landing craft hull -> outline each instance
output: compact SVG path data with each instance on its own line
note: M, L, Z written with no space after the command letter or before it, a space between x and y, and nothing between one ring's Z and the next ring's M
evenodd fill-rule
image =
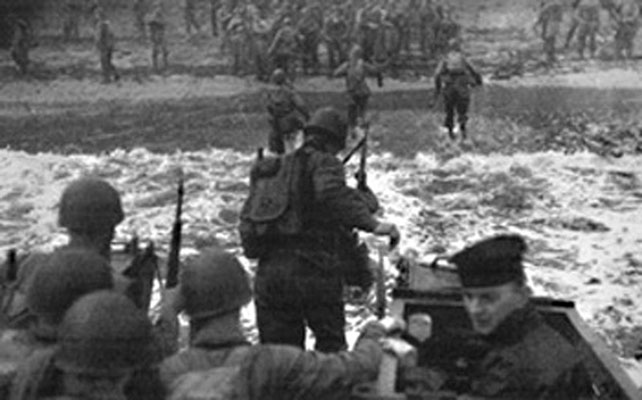
M459 338L472 335L472 327L463 305L463 299L457 287L458 282L455 274L448 270L420 265L411 267L406 281L392 292L393 301L390 307L391 314L405 319L415 313L426 313L432 316L434 337L449 338ZM593 385L599 399L612 399L637 400L642 398L642 393L623 369L614 353L608 348L604 342L583 320L578 313L573 302L542 297L535 297L533 301L536 307L543 315L549 324L576 346L583 357L593 381Z

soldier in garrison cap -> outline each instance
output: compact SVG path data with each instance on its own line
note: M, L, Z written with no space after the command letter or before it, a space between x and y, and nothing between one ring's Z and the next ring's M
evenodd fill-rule
M144 312L123 295L109 291L98 291L82 297L71 306L60 323L57 346L34 353L19 369L9 399L14 400L32 400L49 398L101 400L106 399L130 400L163 399L165 394L155 365L159 360L153 346L152 326Z
M33 273L33 279L29 282L25 301L29 309L33 313L34 319L27 329L5 331L0 340L0 362L12 368L3 370L0 374L0 398L6 398L9 382L15 372L15 368L34 352L53 346L57 340L58 328L65 312L79 298L85 294L101 290L108 290L113 288L113 280L109 264L104 258L94 252L81 249L60 249L49 256L41 267Z
M251 300L252 293L248 274L233 255L220 249L210 248L205 250L183 269L179 285L170 296L175 319L178 312L185 311L190 321L190 343L189 348L163 361L160 368L161 377L169 392L168 399L226 399L230 398L257 399L331 399L348 398L353 387L357 384L370 381L376 377L382 354L380 341L386 334L385 328L379 322L372 322L365 326L353 351L334 354L323 354L294 347L272 344L251 345L245 338L240 321L240 309Z
M475 332L486 345L487 351L473 370L468 394L485 398L554 399L577 399L592 398L591 382L578 350L558 332L546 323L530 301L531 291L527 283L522 261L527 246L522 236L506 234L483 240L455 254L450 260L457 268L463 287L464 304Z

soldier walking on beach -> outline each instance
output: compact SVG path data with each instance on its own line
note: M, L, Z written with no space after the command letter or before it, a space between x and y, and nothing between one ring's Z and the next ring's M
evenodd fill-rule
M98 22L96 30L96 46L100 55L101 70L103 78L103 83L109 83L113 80L117 81L120 77L116 68L113 64L112 58L115 48L115 37L108 19L102 9L98 9L97 12Z
M166 22L163 13L162 6L157 5L151 15L148 23L152 48L152 63L154 71L158 72L167 68L168 64L168 51L165 34L166 28ZM159 56L162 57L162 68L160 65L158 60Z
M135 0L134 2L133 9L135 21L135 26L137 30L140 37L144 39L146 36L146 28L145 17L147 10L147 0Z
M184 5L184 13L185 27L187 35L190 36L194 33L198 33L200 30L200 26L195 15L196 11L196 0L185 0Z
M80 21L83 11L82 4L80 0L66 0L63 5L64 18L63 27L63 37L66 42L72 39L76 40L80 38L80 32L79 27Z
M632 58L634 44L634 40L638 30L640 21L640 6L636 0L623 0L617 9L617 11L614 15L617 26L615 36L615 45L616 57L620 59L626 58L628 59Z
M295 71L295 62L297 57L298 47L298 38L299 36L292 24L290 17L284 17L281 27L276 34L268 50L268 55L272 58L274 66L283 70L284 70L287 76L291 80L293 80Z
M362 125L365 121L368 103L369 99L371 95L371 91L367 83L366 79L368 75L376 75L381 87L383 78L378 68L374 65L365 61L363 55L362 49L359 45L355 45L351 50L348 61L345 62L334 71L333 76L345 76L346 82L346 88L350 102L348 106L348 122L351 128Z
M541 29L540 34L543 41L543 49L546 56L546 62L550 67L556 60L556 39L559 34L563 16L563 10L562 6L558 0L547 0L542 6L537 20L535 24L535 28L539 27Z
M253 221L275 205L271 190L254 192L255 200L244 204L239 228L246 256L259 259L255 282L257 323L261 342L285 344L305 348L305 326L312 330L316 339L315 349L329 353L347 349L345 337L345 314L343 297L345 265L340 248L345 245L346 231L357 229L380 236L389 236L392 249L398 244L400 236L396 225L378 220L373 214L372 204L359 189L348 187L345 178L345 168L336 155L345 148L348 127L343 114L329 107L315 111L304 129L304 145L280 158L283 171L290 171L280 176L283 180L276 185L285 184L288 198L288 211L281 217L288 221L287 226L278 227L276 221L264 234L254 235ZM261 186L260 180L269 175L269 167L259 161L252 170L253 184Z
M596 43L596 38L600 23L600 0L581 0L578 5L576 12L576 18L578 22L578 53L580 58L584 59L584 51L588 43L588 46L591 58L594 57L597 48Z
M23 75L27 74L29 63L29 51L32 45L32 33L29 24L24 18L17 17L13 19L13 34L11 42L10 55L17 66L20 73Z
M285 72L281 69L276 69L272 75L272 82L275 87L268 92L267 107L271 128L268 144L270 151L277 154L282 154L288 150L286 145L293 142L291 136L299 132L309 118L309 113L302 98L287 79Z
M482 77L470 63L463 54L461 48L461 42L457 39L452 39L449 43L450 50L438 66L434 79L436 96L443 95L443 99L446 115L444 125L447 129L451 139L455 139L454 125L455 111L457 114L462 140L466 139L467 130L468 110L471 99L471 87L481 85L482 83Z

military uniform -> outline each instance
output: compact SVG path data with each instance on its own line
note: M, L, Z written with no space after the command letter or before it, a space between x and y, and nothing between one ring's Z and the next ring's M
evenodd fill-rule
M63 6L64 15L63 30L63 37L66 42L72 39L76 39L76 40L80 38L80 31L79 27L80 21L82 15L83 9L82 3L78 0L66 0Z
M466 136L466 124L468 119L467 115L471 97L471 87L482 83L481 75L477 72L467 60L460 50L454 49L446 55L445 59L441 61L437 68L434 79L437 93L442 93L445 111L446 115L444 125L448 130L450 137L454 140L454 121L456 111L461 132L464 139Z
M345 62L334 71L333 76L345 76L347 93L349 98L348 113L348 121L351 127L357 126L359 124L364 122L367 110L368 102L371 95L371 91L366 81L367 75L379 75L379 70L372 64L365 61L359 48L354 48L351 52L349 60Z
M133 6L134 17L135 21L135 25L139 35L142 39L146 37L146 26L145 17L147 10L147 3L146 5L147 0L135 0Z
M69 184L61 196L59 208L59 225L67 229L70 237L69 244L57 251L72 251L89 250L98 254L108 262L112 259L111 244L115 227L123 220L124 216L119 193L105 181L93 178L81 178ZM2 315L6 326L16 329L26 328L33 320L34 315L27 302L28 289L36 273L49 262L51 254L41 253L32 253L17 261L17 279L11 283L4 279L0 280L2 291ZM123 276L123 271L114 269L112 273L116 290L126 294L141 307L145 307L151 294L143 292L140 288L150 286L154 271L152 265L139 258L138 262L145 263L135 266L147 277L137 276ZM5 278L8 265L3 265L0 276Z
M96 29L96 46L100 55L100 62L103 78L103 82L106 83L119 79L119 75L113 63L112 59L115 48L115 43L116 39L109 22L103 16L98 23Z
M581 0L577 7L578 35L578 51L580 58L584 58L584 51L588 41L588 45L591 57L595 56L596 48L596 38L600 23L600 0Z
M640 11L640 5L634 0L624 0L618 8L617 14L617 26L615 36L616 56L619 58L631 58L633 54L634 40L639 27Z
M558 0L548 0L541 9L536 25L541 27L541 37L544 44L543 48L547 62L550 65L556 61L556 39L559 34L563 17L563 9Z
M77 301L67 312L60 326L58 346L33 353L19 369L11 390L10 400L31 400L49 398L115 398L133 400L157 399L164 398L165 393L154 365L158 361L152 345L151 326L145 314L123 295L106 291L102 291L86 295Z
M190 348L162 361L160 375L169 392L169 399L195 398L187 395L198 387L203 394L231 390L229 398L258 399L339 399L348 398L352 388L357 384L375 379L382 355L381 346L378 341L385 333L383 327L377 323L367 326L353 351L329 355L303 351L296 347L277 345L249 345L239 327L239 309L251 299L248 275L233 255L217 249L206 249L198 258L184 268L179 290L183 295L183 307L190 320ZM208 386L198 379L199 372L205 378L215 376L217 368L232 369L230 377L233 384L231 388L224 382L217 381Z
M346 41L349 33L349 30L347 22L340 14L339 8L335 7L327 17L324 24L324 38L328 53L328 60L329 68L334 69L338 67L346 58L346 51L344 47L344 41Z
M453 255L450 260L457 268L463 289L464 304L476 334L472 340L477 341L477 358L469 361L469 385L458 388L470 396L492 399L563 399L568 400L593 398L593 392L589 375L578 350L560 333L548 325L535 309L530 300L530 290L527 285L522 260L527 248L525 241L518 235L505 234L483 240Z
M281 71L282 76L279 81L275 81L276 87L268 91L267 107L270 117L271 132L268 141L268 147L272 153L283 154L285 151L285 140L291 135L301 130L309 116L309 114L302 98L286 80L283 70L276 70L275 75L277 71Z
M0 344L0 363L13 367L0 374L0 394L4 390L8 391L8 385L3 386L2 382L8 383L12 380L15 372L23 361L34 353L51 347L57 343L58 327L64 314L75 301L86 293L113 288L113 280L109 265L106 260L94 252L76 249L60 249L42 259L42 264L31 273L23 301L28 309L21 314L24 329L4 330Z
M13 35L11 41L10 53L13 60L16 64L20 73L25 74L27 73L29 64L29 50L32 44L32 34L28 22L21 18L16 20L13 31Z
M471 379L471 394L488 398L551 399L563 399L567 400L592 398L590 377L582 362L582 358L578 351L558 332L545 323L543 319L531 304L510 315L494 333L483 340L489 350L475 367Z
M289 196L294 208L300 210L300 219L303 227L301 232L293 235L273 235L267 238L259 260L255 283L257 322L261 342L285 344L304 347L306 324L316 337L316 349L325 352L345 349L346 345L344 333L345 320L343 298L343 276L341 250L346 240L345 232L354 228L377 234L398 235L395 226L389 225L382 231L383 225L373 217L370 205L361 192L346 185L344 167L327 146L334 146L336 152L345 146L347 126L340 114L334 109L321 109L316 112L304 130L306 137L304 146L286 157L292 157L296 165L293 175L299 177Z
M152 14L148 23L152 48L152 64L155 71L158 71L166 69L168 65L168 49L166 39L166 22L161 9L158 7ZM162 66L160 65L159 58L161 56Z
M434 29L437 18L436 13L431 0L421 0L418 12L420 17L419 34L419 41L420 49L423 54L427 54L430 50L435 39L434 36Z
M302 60L303 62L303 69L305 73L314 74L319 66L318 49L321 39L321 34L323 22L323 18L321 10L315 5L310 5L302 10L302 16L298 25L298 32L301 37L301 47L303 54Z
M196 0L185 0L184 5L184 17L186 33L191 36L193 32L198 33L200 29L200 26L196 18L195 12L196 10Z
M295 68L294 64L297 58L298 46L298 35L296 31L288 22L284 22L285 25L280 28L276 34L268 50L268 54L272 57L273 65L277 68L284 70L289 79L293 80Z

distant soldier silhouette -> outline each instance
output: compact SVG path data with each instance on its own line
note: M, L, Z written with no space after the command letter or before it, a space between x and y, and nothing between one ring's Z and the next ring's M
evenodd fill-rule
M29 60L29 51L32 44L32 33L29 24L25 19L17 17L13 18L13 34L11 42L10 55L17 66L20 73L23 75L27 74L30 61Z
M535 27L540 27L540 34L543 41L543 48L546 58L546 62L550 67L556 60L556 41L559 34L563 16L563 8L559 1L560 0L549 0L542 3L542 5Z
M348 61L344 63L334 71L333 76L345 76L346 82L346 88L350 102L348 106L348 123L351 128L362 125L365 121L368 104L371 92L366 80L368 75L376 75L380 86L382 85L382 76L378 68L374 65L365 61L362 49L359 45L355 45L351 50Z
M185 0L184 5L184 16L186 33L189 35L192 35L192 33L198 33L200 30L200 26L195 15L196 11L196 0Z
M63 4L64 19L63 26L63 37L66 42L72 39L76 40L80 38L80 31L79 27L80 21L83 11L83 6L81 0L66 0Z
M461 51L461 42L457 39L453 39L449 42L450 50L439 64L434 78L436 91L437 95L442 94L446 115L444 125L447 129L451 139L455 140L454 125L455 114L457 112L460 131L463 139L466 139L467 130L468 110L471 98L471 87L482 84L482 77L469 62Z
M152 63L154 71L158 72L167 68L168 64L168 51L165 34L166 26L166 22L161 5L157 5L153 11L148 22L152 47ZM162 67L159 62L159 56L161 57Z
M147 0L134 0L133 10L134 14L135 22L135 26L137 30L140 37L145 39L146 35L146 28L145 17L147 10Z
M113 80L119 80L120 77L116 68L113 64L112 58L115 47L115 36L111 28L111 26L103 10L99 8L96 13L98 20L96 31L96 46L99 52L100 56L101 71L103 76L103 83L109 83Z
M596 38L600 23L600 4L599 0L581 0L578 5L576 13L578 24L578 53L580 58L584 58L584 53L587 43L591 57L594 57L597 48L596 43Z
M633 55L634 40L638 30L640 22L640 5L634 0L623 0L617 9L617 11L614 15L617 24L615 36L616 57L621 59L626 58L630 59Z
M269 138L268 143L270 151L278 154L282 154L294 146L289 146L293 141L291 137L301 130L304 126L305 122L309 119L309 113L303 100L288 81L284 71L281 69L276 69L272 75L272 81L275 87L268 92L268 96L267 109L269 113L270 124L272 129Z

